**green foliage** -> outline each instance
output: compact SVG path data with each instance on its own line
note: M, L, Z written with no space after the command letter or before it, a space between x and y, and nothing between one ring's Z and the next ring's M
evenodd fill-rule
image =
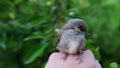
M57 38L57 31L69 20L73 18L81 18L85 20L88 25L89 29L90 36L87 40L87 49L90 49L94 54L96 59L98 59L101 63L103 67L104 68L108 68L110 64L110 68L116 68L113 66L119 65L120 67L120 51L119 53L120 46L120 42L119 38L120 32L120 14L119 16L120 9L119 0L68 0L0 0L0 68L43 68L47 61L49 56L51 53L56 51L55 46L56 46ZM116 61L116 64L111 62Z
M113 63L110 63L109 67L110 65L110 68L118 68L118 64L115 62L111 62Z
M89 39L87 39L87 49L91 50L93 53L96 59L100 61L101 59L100 52L99 51L99 47L95 47L94 45L90 45L93 43L93 40Z

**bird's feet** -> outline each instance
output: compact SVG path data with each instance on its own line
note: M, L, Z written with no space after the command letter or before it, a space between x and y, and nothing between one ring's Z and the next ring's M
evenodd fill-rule
M79 57L79 65L82 61L82 54L80 54Z
M76 59L79 60L79 65L82 61L82 54L77 55L80 56Z
M64 53L64 56L59 59L62 59L64 62L67 58L68 54L66 53Z

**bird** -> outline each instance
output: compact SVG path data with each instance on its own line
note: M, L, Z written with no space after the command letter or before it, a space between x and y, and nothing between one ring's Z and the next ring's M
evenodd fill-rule
M57 35L58 36L58 40L57 44L56 49L59 50L59 51L64 53L64 55L65 56L61 57L61 59L66 60L68 56L68 55L73 54L74 55L78 55L79 57L80 63L82 60L82 56L84 49L85 51L86 45L86 40L85 39L88 35L88 27L84 20L76 18L77 19L72 19L65 24L60 30Z

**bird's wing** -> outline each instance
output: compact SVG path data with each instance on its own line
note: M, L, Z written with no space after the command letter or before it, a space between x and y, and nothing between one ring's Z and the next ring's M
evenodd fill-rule
M57 45L58 45L61 39L61 36L63 32L61 31L59 31L57 35L58 37L57 41Z

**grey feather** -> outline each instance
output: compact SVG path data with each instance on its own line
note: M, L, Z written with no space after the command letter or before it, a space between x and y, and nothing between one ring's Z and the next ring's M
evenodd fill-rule
M56 48L60 51L63 52L70 54L73 54L82 53L82 52L85 48L86 44L85 37L86 36L88 32L86 23L81 19L73 19L68 22L68 23L64 25L62 29L58 32L58 37L59 41Z

